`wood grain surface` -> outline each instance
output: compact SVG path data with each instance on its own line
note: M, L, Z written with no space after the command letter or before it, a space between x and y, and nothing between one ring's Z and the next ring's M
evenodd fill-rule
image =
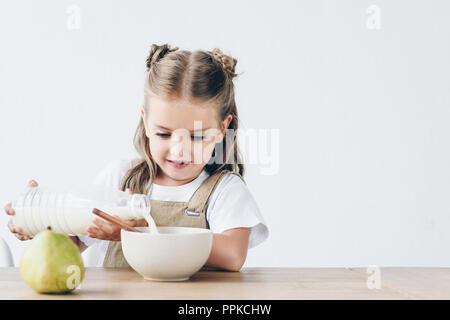
M38 294L31 290L21 279L18 268L0 268L0 299L158 299L170 300L175 299L206 300L213 299L247 299L251 300L274 299L378 299L450 299L450 268L382 268L380 270L380 289L369 289L367 283L368 275L365 268L246 268L238 272L227 272L203 270L192 276L190 280L182 282L159 282L145 280L137 273L131 269L103 268L87 268L85 278L80 287L70 294L61 295L49 294Z

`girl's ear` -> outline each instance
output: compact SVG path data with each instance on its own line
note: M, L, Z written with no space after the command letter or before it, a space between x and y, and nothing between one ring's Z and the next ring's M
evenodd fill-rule
M216 140L215 143L220 143L222 142L224 137L225 137L226 131L228 128L232 120L233 117L230 113L221 123L221 128L220 132L218 136L216 136Z
M225 135L226 131L228 128L233 118L234 117L230 114L222 121L221 128L222 134Z

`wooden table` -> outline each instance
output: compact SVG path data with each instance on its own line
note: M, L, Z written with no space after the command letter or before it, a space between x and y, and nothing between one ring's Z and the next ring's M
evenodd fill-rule
M131 269L95 268L87 268L85 278L80 287L68 295L45 295L34 293L21 279L18 268L0 268L0 299L163 299L167 300L176 299L184 300L237 299L261 300L266 299L427 299L450 299L450 268L423 268L381 267L380 272L381 285L379 289L369 289L367 283L368 275L365 268L246 268L238 272L200 271L188 281L180 282L157 282L144 280L141 276Z

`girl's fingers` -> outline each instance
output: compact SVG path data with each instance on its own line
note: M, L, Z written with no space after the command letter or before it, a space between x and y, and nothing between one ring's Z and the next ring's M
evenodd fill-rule
M29 237L25 235L17 233L15 235L18 239L22 241L27 240L29 240Z
M111 233L112 229L110 224L109 223L97 218L93 220L94 225L95 225L101 230L106 233Z
M33 179L29 181L28 184L29 187L38 187L38 183L34 180Z
M132 227L139 226L138 221L139 220L133 219L129 219L125 220L122 220L125 224Z
M92 226L87 229L88 235L89 237L94 238L105 240L105 235L103 231L98 228Z
M15 213L14 209L12 209L11 205L13 204L9 203L4 207L6 214L11 215L15 215ZM28 186L31 187L37 187L38 185L37 181L31 180L28 182Z
M15 211L11 207L11 205L13 204L9 203L4 207L5 212L9 215L15 215ZM38 187L38 183L34 180L30 180L28 183L28 186L31 187Z
M9 220L8 222L8 226L9 230L13 233L18 233L15 227L14 226L13 222L11 221L13 220Z
M144 227L149 225L148 224L146 220L145 219L141 219L139 220L133 220L135 221L135 225L134 226Z
M8 227L11 232L20 240L29 240L33 239L33 237L25 234L23 234L23 230L20 228L15 227L11 219L8 223Z
M100 219L96 218L97 219L94 219L93 223L106 234L112 235L118 231L116 230L120 228L114 226L108 222L104 221Z
M14 209L11 208L12 203L8 203L4 208L5 212L9 215L14 215L15 213ZM28 182L28 186L31 187L38 187L38 183L34 180L32 179Z
M103 231L104 230L92 226L87 229L88 235L89 237L104 240L110 240L114 241L118 240L116 236L114 234L110 234Z
M121 218L117 215L112 215L117 219L121 221L121 222L130 226L135 226L136 222L135 223L135 219L123 219ZM113 225L115 228L120 229L121 229L121 228L115 225Z
M104 240L108 240L109 237L108 236L104 231L94 226L90 226L87 230L88 234L89 237Z
M147 226L142 224L141 220L137 220L132 218L133 219L122 219L118 216L116 215L113 216L120 220L125 224L132 227L141 226ZM141 219L144 220L145 222L145 219Z
M14 215L15 214L14 209L11 208L11 203L8 203L4 208L4 209L6 213L6 214L10 215Z

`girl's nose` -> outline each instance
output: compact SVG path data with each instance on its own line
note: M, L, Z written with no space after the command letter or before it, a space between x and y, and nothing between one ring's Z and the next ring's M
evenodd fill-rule
M171 146L170 150L170 154L176 158L178 159L179 158L183 156L183 148L181 144L175 144Z
M181 158L185 154L189 154L190 144L190 140L181 136L175 136L177 137L173 137L172 142L171 140L170 154L176 158Z

